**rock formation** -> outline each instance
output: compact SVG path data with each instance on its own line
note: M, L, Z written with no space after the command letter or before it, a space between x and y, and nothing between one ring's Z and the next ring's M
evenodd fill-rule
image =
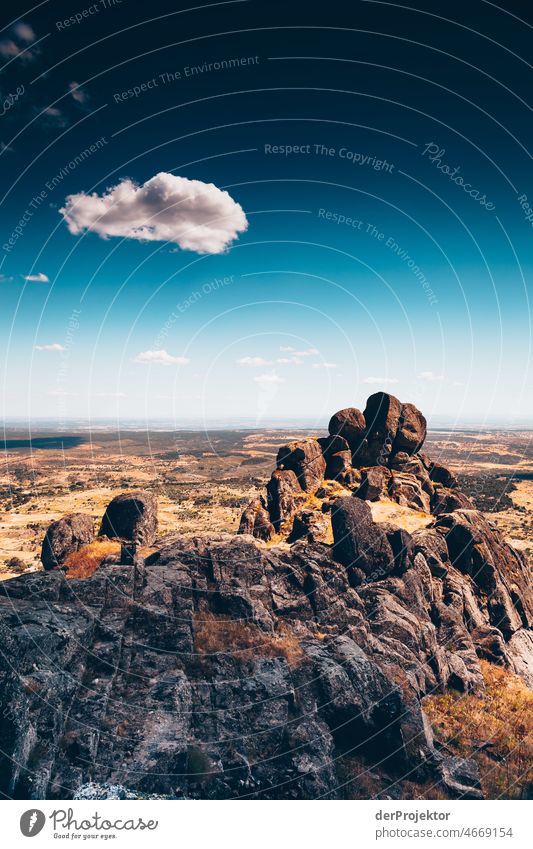
M70 514L51 524L48 529L43 542L41 554L41 560L46 570L60 568L68 555L92 541L94 537L94 525L93 520L90 516L83 514Z
M435 743L423 709L424 696L453 690L479 694L484 686L479 659L507 667L533 686L533 597L530 574L522 555L511 548L485 516L463 502L451 476L418 453L426 423L416 409L380 394L365 409L365 430L342 431L341 421L361 422L361 417L346 411L333 417L330 438L293 443L281 449L265 502L259 496L244 511L239 534L174 541L131 567L105 561L89 579L70 579L60 570L22 575L0 585L0 711L4 717L0 750L0 793L17 798L135 798L149 794L182 798L340 798L344 782L343 763L354 756L381 780L380 798L401 798L403 781L428 782L450 797L481 798L482 790L475 762L456 757ZM438 510L414 533L373 519L369 494L376 498L400 498ZM352 453L352 484L323 478L332 456L347 450L337 439L346 440ZM381 462L362 466L362 452Z
M157 528L157 501L153 493L142 491L136 491L131 493L124 493L114 498L108 506L101 523L100 535L144 545L151 545L155 540Z

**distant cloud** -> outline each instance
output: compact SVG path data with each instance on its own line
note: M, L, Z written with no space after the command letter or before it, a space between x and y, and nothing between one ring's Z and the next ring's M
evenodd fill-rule
M53 343L51 344L39 345L35 345L35 350L42 351L60 352L66 350L62 344L58 343Z
M38 54L39 50L30 46L35 40L35 34L31 26L23 21L18 21L11 29L8 37L0 40L0 56L8 60L21 56L23 61L32 61Z
M399 382L398 379L393 378L368 376L370 377L363 378L362 383L367 384L384 384L382 385L391 384L396 384Z
M280 346L280 351L283 352L291 352L295 351L295 348L291 346Z
M177 243L182 250L191 250L201 254L221 254L239 234L247 229L248 223L243 209L229 194L212 184L160 172L140 186L129 179L124 179L101 195L80 193L68 196L64 207L59 210L73 235L88 231L95 232L103 238L120 237L143 241L160 241Z
M0 283L11 282L13 279L13 277L2 274L0 274Z
M443 375L437 375L431 371L425 371L418 374L418 379L423 381L430 382L438 381L443 380Z
M23 276L22 278L28 282L41 282L46 283L50 281L47 275L41 272L40 273Z
M287 357L277 358L276 361L278 364L285 365L303 365L304 360L295 356L288 358Z
M132 361L139 364L153 364L166 366L177 365L187 365L190 361L188 358L170 355L166 350L150 350L139 353Z
M13 30L16 36L21 40L27 43L32 43L35 39L35 34L31 26L23 21L19 21L14 25Z
M68 126L69 122L67 118L59 108L50 106L43 109L40 107L35 107L34 110L40 124L49 129L63 128Z
M77 103L82 104L86 103L88 101L89 97L83 88L81 88L77 82L72 82L68 84L68 89L72 97Z
M237 364L244 366L255 367L267 366L272 364L272 362L262 357L254 356L246 356L237 360Z
M314 348L310 348L302 351L294 351L294 357L307 357L316 356L320 353L318 349Z
M267 373L255 377L254 380L257 383L261 385L268 385L279 384L285 382L284 379L274 373Z
M314 363L312 366L313 369L333 369L337 368L337 364L335 363L324 362L320 363Z

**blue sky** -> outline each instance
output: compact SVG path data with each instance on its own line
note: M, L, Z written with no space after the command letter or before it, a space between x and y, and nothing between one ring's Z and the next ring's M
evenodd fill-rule
M351 21L342 6L298 16L296 8L266 10L252 1L183 14L177 23L171 7L158 2L152 16L171 16L139 26L147 10L108 8L64 31L56 25L73 13L61 3L9 21L0 35L2 97L24 90L6 109L2 126L3 201L0 300L4 417L109 417L186 420L323 421L338 407L363 404L370 392L385 389L422 407L430 419L533 421L530 356L531 223L520 197L533 198L531 155L526 151L532 123L526 102L527 24L481 1L467 9L447 3L445 20L377 4L355 3ZM216 207L224 190L229 196L223 220L240 231L221 248L193 224L193 249L183 249L181 236L143 241L130 234L114 236L64 220L66 199L75 194L90 220L92 199L115 187L142 186L160 173L201 182ZM189 77L184 69L234 57L246 64ZM135 188L126 197L120 222L112 205L113 226L126 233L124 219L134 220ZM104 140L74 168L69 163L100 139ZM163 83L160 75L171 71L181 78ZM241 208L248 229L238 224Z

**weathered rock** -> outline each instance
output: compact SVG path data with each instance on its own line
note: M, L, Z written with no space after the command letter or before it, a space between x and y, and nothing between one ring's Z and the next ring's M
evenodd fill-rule
M326 479L335 480L337 479L351 468L352 456L351 451L342 451L329 455L327 459L326 474Z
M447 757L442 761L441 768L443 781L446 787L456 798L469 799L483 799L478 765L474 760L455 757Z
M331 436L337 435L344 438L353 452L358 450L366 432L366 424L365 419L361 411L355 408L345 408L334 414L330 420L328 429Z
M395 396L379 391L368 398L364 413L364 417L366 425L366 437L368 444L368 455L370 459L369 465L385 465L388 461L389 457L392 452L399 425L402 405Z
M275 529L270 520L269 514L262 503L261 499L253 499L244 511L241 517L238 532L238 534L250 534L256 538L265 541L270 540L275 533Z
M294 542L297 540L304 539L312 543L324 541L327 538L330 524L328 516L323 512L319 510L304 510L297 513L294 517L292 530L287 542Z
M430 496L423 488L421 481L414 475L406 473L392 471L388 487L390 497L400 505L407 506L413 509L429 513L431 501Z
M413 404L407 403L401 405L400 415L397 432L394 441L393 451L404 451L410 454L414 454L419 451L425 441L427 430L427 423L425 417Z
M155 540L157 529L157 500L153 493L139 490L134 492L124 493L115 497L108 506L103 517L100 529L100 535L135 542L142 545L152 545Z
M435 488L434 496L432 500L431 512L435 515L439 515L461 509L475 509L475 505L469 497L456 489L451 489L438 485Z
M458 481L455 475L443 465L439 463L430 461L428 468L429 475L431 480L449 489L457 488L458 484Z
M506 543L495 528L491 526L482 513L476 510L457 510L452 513L440 515L433 526L444 535L452 564L462 573L470 576L478 591L486 597L489 620L491 625L501 630L507 640L522 627L532 628L533 618L531 578L522 555Z
M363 470L361 484L358 494L359 497L369 501L375 501L387 496L388 492L388 487L391 476L389 469L384 466L374 466L367 469Z
M41 554L41 560L46 570L60 568L69 554L76 551L81 547L91 542L94 538L94 522L91 516L83 514L70 514L51 524L48 529L43 542Z
M267 503L269 515L274 528L278 531L285 522L292 518L298 507L303 495L302 489L294 471L277 469L272 473L271 478L267 486Z
M330 455L340 452L349 451L350 447L346 439L341 436L333 434L326 437L317 438L317 440L327 461Z
M296 475L302 489L313 493L323 480L326 468L326 462L323 455L321 446L315 438L310 440L295 441L281 447L278 452L277 459L278 466L284 470L292 470Z
M366 503L358 498L345 497L337 500L333 506L331 513L334 542L334 556L349 570L349 574L355 578L355 584L360 571L370 580L378 580L378 576L384 577L390 573L394 565L393 552L385 534L379 525L373 521L370 509Z

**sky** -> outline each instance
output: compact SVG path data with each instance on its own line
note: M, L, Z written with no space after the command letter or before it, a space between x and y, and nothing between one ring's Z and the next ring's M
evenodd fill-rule
M148 5L126 0L4 4L0 38L0 166L1 180L0 305L2 418L168 421L324 424L337 408L363 405L369 394L383 389L419 406L431 422L533 424L530 293L532 276L533 196L530 101L533 15L519 2L418 2L418 6L368 0L317 5L240 0L191 6L155 0Z

